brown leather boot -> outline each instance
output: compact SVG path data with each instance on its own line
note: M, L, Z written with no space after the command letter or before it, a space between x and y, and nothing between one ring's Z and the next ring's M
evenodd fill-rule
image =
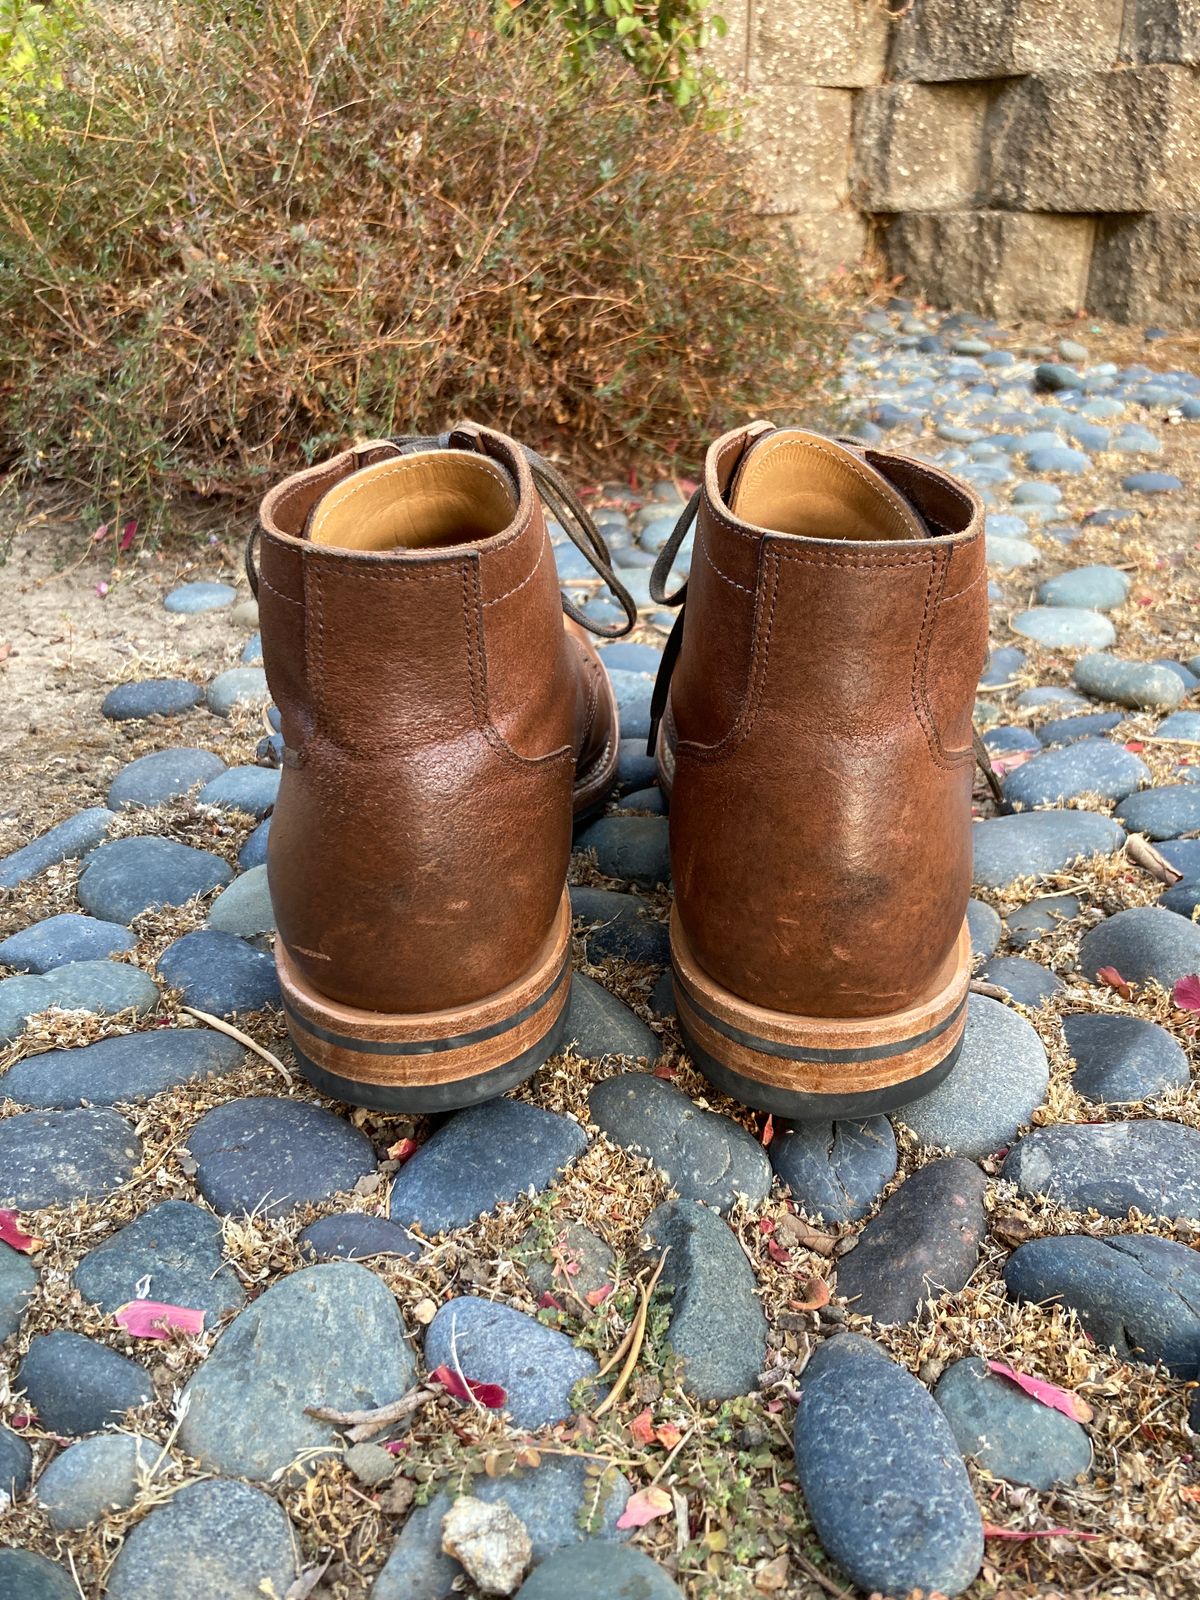
M276 956L289 1028L301 1069L318 1087L340 1099L395 1111L444 1110L498 1094L532 1074L559 1046L570 979L570 908L565 886L573 816L602 805L618 760L617 710L607 676L560 593L539 490L634 618L634 604L613 580L604 542L554 470L500 433L466 425L439 439L372 442L288 479L266 495L247 556L259 603L266 672L283 723L284 767L269 838L268 873L277 926Z
M811 434L758 422L721 437L708 451L704 481L655 567L651 591L660 602L675 554L694 516L695 542L686 597L656 685L657 751L662 784L671 791L672 961L679 1021L697 1063L717 1086L751 1105L794 1118L861 1116L901 1105L930 1090L952 1067L961 1045L971 958L965 915L971 878L972 708L987 645L986 577L981 508L974 494L933 468L899 455L854 448Z

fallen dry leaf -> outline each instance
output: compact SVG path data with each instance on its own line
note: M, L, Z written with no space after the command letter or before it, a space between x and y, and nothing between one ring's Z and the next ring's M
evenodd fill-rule
M788 1580L788 1556L783 1554L761 1565L756 1569L753 1580L756 1591L765 1594L774 1594L786 1588Z
M1013 1382L1026 1393L1047 1407L1054 1409L1081 1423L1092 1420L1094 1413L1087 1401L1077 1394L1053 1384L1018 1372L1005 1363L988 1359L987 1364L990 1371Z
M613 1293L614 1287L613 1283L606 1283L586 1292L584 1297L588 1306L597 1307Z
M636 1442L643 1445L648 1445L654 1436L654 1427L651 1409L646 1406L632 1421L629 1425L629 1431Z
M832 1255L837 1244L836 1236L813 1226L790 1213L786 1213L777 1220L776 1233L794 1247L807 1249L824 1256Z
M1179 978L1173 988L1172 994L1175 1005L1181 1010L1194 1013L1200 1012L1200 975L1190 974Z
M791 1309L799 1311L815 1311L828 1304L830 1300L830 1288L823 1278L814 1275L801 1280L802 1297L788 1301Z
M116 1323L133 1337L165 1341L173 1331L195 1335L203 1332L205 1311L146 1299L127 1302L118 1308L115 1314Z
M1131 987L1115 967L1107 966L1098 969L1097 978L1099 982L1111 988L1126 1000L1131 999Z
M640 1528L669 1513L673 1504L671 1496L667 1491L655 1486L631 1495L616 1525L617 1529Z
M387 1157L402 1164L412 1157L420 1147L418 1141L410 1137L406 1137L395 1142L387 1151Z

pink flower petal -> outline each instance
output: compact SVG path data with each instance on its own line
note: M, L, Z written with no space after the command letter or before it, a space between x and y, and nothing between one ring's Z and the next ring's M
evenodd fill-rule
M463 1380L446 1365L441 1365L430 1374L431 1380L441 1385L447 1393L460 1400L467 1401L473 1399L489 1409L500 1410L508 1403L505 1389L499 1385L467 1379Z
M1079 1395L1043 1380L1019 1373L1005 1363L989 1360L986 1365L994 1373L1007 1379L1044 1405L1056 1410L1081 1423L1091 1421L1094 1412L1089 1404Z
M28 1254L36 1251L42 1248L44 1241L25 1232L19 1225L16 1211L0 1209L0 1241L17 1251Z
M1173 997L1175 1005L1181 1010L1200 1013L1200 975L1190 974L1179 978L1173 987Z
M620 1530L643 1527L654 1520L667 1514L672 1510L673 1502L668 1491L655 1487L632 1494L615 1526Z
M115 1321L133 1337L165 1341L172 1331L196 1335L203 1332L204 1311L150 1300L135 1300L122 1305L115 1314Z

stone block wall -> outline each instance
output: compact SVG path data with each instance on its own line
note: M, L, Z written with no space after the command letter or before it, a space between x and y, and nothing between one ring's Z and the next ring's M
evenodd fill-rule
M1120 320L1200 324L1200 0L918 0L897 16L880 0L713 0L729 31L712 53L740 115L739 133L771 217L782 218L820 272L857 264L869 247L879 249L910 291L931 301L1006 317L1067 315L1081 308Z

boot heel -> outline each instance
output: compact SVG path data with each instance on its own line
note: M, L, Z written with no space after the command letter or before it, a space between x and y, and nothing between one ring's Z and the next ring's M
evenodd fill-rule
M748 1105L797 1121L858 1118L900 1108L930 1091L949 1073L961 1051L972 962L970 937L965 920L955 947L925 995L903 1011L880 1017L844 1019L799 1016L757 1007L717 984L693 959L677 913L673 909L670 928L674 992L682 1034L697 1066L720 1089Z
M281 942L277 941L276 960L289 1032L300 1070L314 1086L332 1097L358 1105L404 1113L443 1112L500 1095L529 1077L560 1048L571 976L570 950L571 920L569 897L565 890L553 928L527 973L508 987L470 1006L420 1014L376 1013L344 1005L318 994L296 970Z

